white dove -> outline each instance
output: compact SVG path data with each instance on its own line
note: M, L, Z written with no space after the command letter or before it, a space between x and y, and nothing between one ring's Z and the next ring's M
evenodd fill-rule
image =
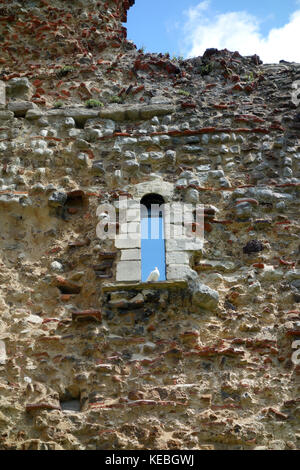
M160 273L157 267L154 268L156 269L152 271L149 275L146 281L147 282L154 282L158 281L159 277L160 277Z

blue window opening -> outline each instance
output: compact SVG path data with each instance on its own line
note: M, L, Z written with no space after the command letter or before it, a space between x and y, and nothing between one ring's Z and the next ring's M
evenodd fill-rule
M157 267L160 273L158 281L162 281L166 280L165 240L164 227L164 214L163 208L164 200L161 195L154 194L150 194L143 197L141 201L141 255L142 277L142 282L146 281L150 273Z

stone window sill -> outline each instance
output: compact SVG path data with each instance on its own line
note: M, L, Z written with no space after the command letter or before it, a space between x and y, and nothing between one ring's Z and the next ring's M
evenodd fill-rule
M171 281L151 282L141 282L135 283L137 282L129 283L120 282L110 283L106 283L102 285L102 292L113 292L131 290L144 290L149 289L153 290L172 289L186 289L188 286L188 282L185 280L169 280Z

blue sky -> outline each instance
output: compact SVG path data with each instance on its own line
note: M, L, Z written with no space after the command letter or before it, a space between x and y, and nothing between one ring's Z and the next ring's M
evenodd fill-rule
M129 11L127 27L128 31L128 38L134 41L138 47L144 47L147 52L168 52L172 55L190 57L201 55L209 47L226 48L230 50L237 50L244 55L258 54L265 63L277 62L282 59L300 62L300 0L252 0L252 2L242 2L235 0L137 0L135 6Z
M150 273L157 267L160 273L159 282L166 279L165 247L163 228L163 218L155 217L150 218L141 218L141 233L142 237L141 242L142 275L142 282L146 281Z

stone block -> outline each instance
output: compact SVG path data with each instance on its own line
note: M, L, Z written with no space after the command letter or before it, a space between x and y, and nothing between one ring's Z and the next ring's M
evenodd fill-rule
M189 256L188 252L182 251L178 251L174 252L167 252L166 255L166 261L167 265L177 265L175 264L182 265L189 265Z
M162 103L158 104L159 103L155 104L149 105L141 107L141 118L144 119L150 119L155 116L159 116L171 114L175 111L174 105L166 103Z
M25 118L29 120L35 120L41 118L43 116L43 112L39 109L29 109L26 113Z
M116 104L109 107L101 110L98 116L104 119L110 119L114 121L124 121L125 119L125 111L124 107L121 106Z
M173 113L175 109L173 105L168 103L159 103L161 104L144 105L140 105L136 104L132 105L112 105L106 108L101 110L99 116L105 119L111 119L115 121L133 120L135 121L139 119L150 119L155 116L159 116Z
M37 105L29 101L10 101L7 106L8 110L12 111L16 117L25 117L26 114L28 110L37 108Z
M13 78L8 82L7 89L7 95L10 97L18 98L24 100L30 100L32 96L33 92L33 89L27 77L16 77L18 78Z
M134 238L136 239L127 237L126 238L116 237L115 240L115 247L119 249L129 249L140 248L141 246L141 241L140 237Z
M214 311L217 308L219 300L219 296L218 292L212 289L206 285L202 284L199 282L196 286L193 295L193 302L195 305L205 309Z
M173 204L168 204L165 206L164 217L165 217L165 221L171 224L182 224L184 219L184 213L183 215L184 206L180 203L171 203Z
M140 113L140 107L138 106L136 107L132 106L126 109L125 110L125 119L132 120L134 121L139 119Z
M6 364L5 363L7 358L6 353L6 347L4 341L0 341L0 365Z
M167 280L173 280L178 279L178 280L182 279L183 280L188 279L195 276L195 272L191 269L189 265L185 264L171 264L167 266Z
M131 234L136 234L137 237L140 237L140 232L141 234L140 227L140 222L138 221L134 222L127 222L120 224L119 232L120 234L124 234L128 233L131 237Z
M66 108L62 109L56 108L58 109L52 109L47 111L47 117L56 119L69 117L73 118L78 125L82 126L90 119L96 119L99 115L99 110L94 109L82 108Z
M185 229L182 224L182 222L178 222L175 224L169 223L165 223L164 230L166 240L172 240L172 239L176 240L180 240L185 238Z
M116 281L140 281L141 279L141 262L139 261L120 261L117 265Z
M167 239L166 242L166 251L200 251L202 252L204 248L204 241L205 240L201 239L190 238L192 239L184 238L180 239Z
M6 90L5 83L2 81L0 81L0 109L5 107L6 105Z
M141 250L139 249L123 249L121 253L121 261L137 260L141 260Z

